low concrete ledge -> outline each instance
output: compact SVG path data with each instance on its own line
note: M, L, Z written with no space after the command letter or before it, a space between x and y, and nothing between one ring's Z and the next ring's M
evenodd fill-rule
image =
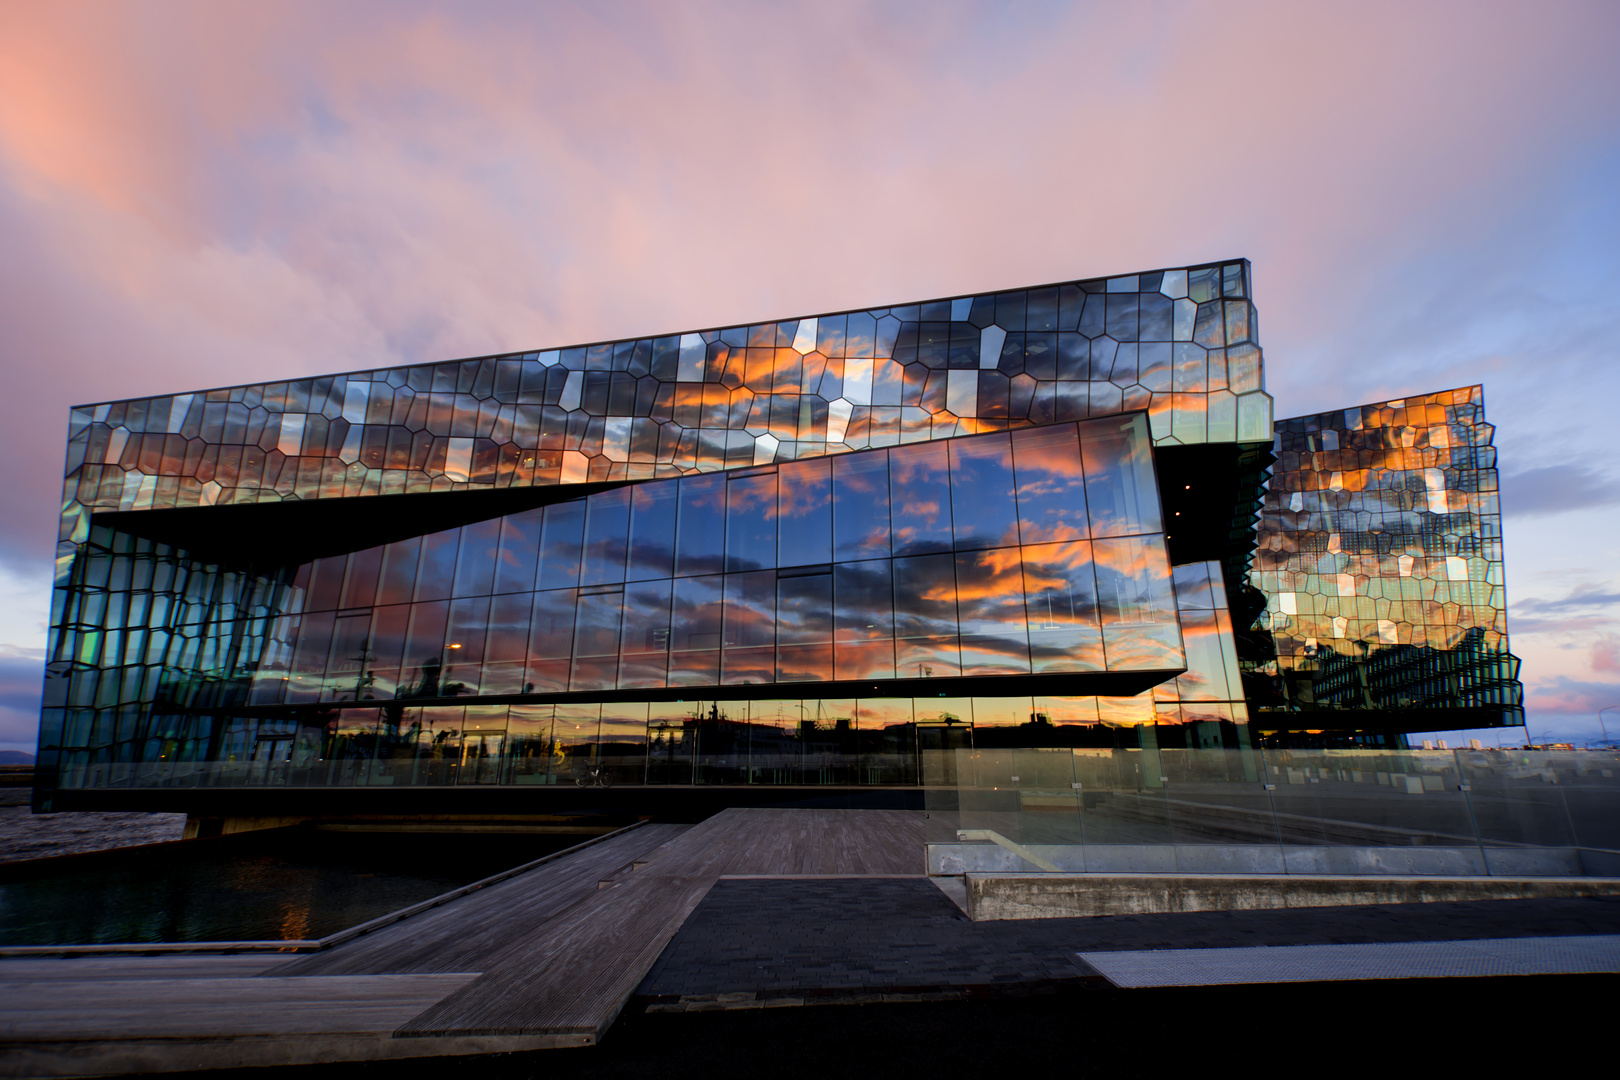
M1620 851L1576 847L1502 846L1231 844L1190 843L1186 844L1150 844L1024 845L1022 850L1062 872L1099 874L1372 875L1546 877L1620 877ZM1044 868L993 842L930 842L925 847L928 874L956 876L973 873L1028 872Z
M983 921L1176 912L1296 908L1505 899L1537 899L1620 895L1620 878L1568 877L1406 877L1390 875L1290 875L971 873L965 875L969 915L976 921Z

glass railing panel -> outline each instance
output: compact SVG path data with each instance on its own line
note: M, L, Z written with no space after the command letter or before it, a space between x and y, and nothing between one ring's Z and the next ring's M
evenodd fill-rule
M1574 752L1562 751L1552 752L1554 774L1558 779L1576 843L1584 848L1620 853L1620 752L1603 750ZM1614 872L1604 868L1603 873Z
M1326 845L1468 847L1475 844L1474 829L1454 757L1449 751L1322 750L1269 753L1280 830L1288 843L1296 824L1314 817L1319 825L1305 829Z
M1073 750L1066 748L1026 748L1012 750L1012 771L1007 778L1018 795L1019 819L1019 836L1025 845L1081 845L1084 840L1080 813L1081 791L1077 786Z
M1481 843L1488 846L1559 848L1573 846L1577 841L1565 795L1567 784L1561 785L1555 754L1542 751L1496 750L1468 750L1454 752L1467 793Z
M1280 869L1277 827L1270 796L1259 779L1263 764L1258 751L1243 749L1178 749L1159 752L1172 842L1176 845L1177 869L1188 872L1274 872Z
M919 770L934 782L925 787L930 843L953 843L956 829L990 830L1065 870L1093 872L1506 874L1511 875L1608 873L1610 852L1620 867L1620 755L1568 752L1319 750L972 749L964 747L920 753ZM985 850L976 857L1010 869L1029 869L1014 857Z
M1284 845L1321 845L1326 843L1326 836L1320 816L1320 808L1310 785L1315 778L1311 772L1313 761L1308 751L1280 750L1261 751L1261 780L1273 809L1275 833L1278 843Z
M922 794L925 813L924 827L926 844L947 844L957 842L956 832L961 826L960 803L965 791L958 785L922 785ZM928 749L915 752L911 758L911 772L925 771L935 775L944 774L946 767L943 762L927 759L946 753L944 749ZM971 762L958 760L963 756L970 755L971 751L950 750L954 763L949 767L955 772L971 772ZM867 775L873 775L876 771L873 766L874 755L863 755L862 770Z
M1161 752L1156 747L1147 749L1076 749L1072 751L1076 783L1080 783L1080 818L1087 846L1088 868L1123 870L1149 867L1139 861L1146 856L1154 867L1166 861L1166 852L1147 856L1115 849L1173 845L1174 840L1167 802Z
M958 746L950 749L923 750L920 755L920 769L927 787L939 789L955 788L958 799L958 828L966 830L991 830L1016 843L1023 842L1023 817L1019 787L1019 749L980 749ZM930 733L924 730L919 737L926 738Z

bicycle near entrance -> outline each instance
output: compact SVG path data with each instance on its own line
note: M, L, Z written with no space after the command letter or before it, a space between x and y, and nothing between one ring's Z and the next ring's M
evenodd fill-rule
M576 770L575 781L576 785L582 788L592 787L611 788L613 781L609 770L606 765L597 764L582 767Z

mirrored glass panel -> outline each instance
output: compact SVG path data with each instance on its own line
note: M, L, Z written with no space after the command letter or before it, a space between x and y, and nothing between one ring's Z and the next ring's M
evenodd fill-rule
M673 570L679 487L675 482L637 484L631 488L632 506L626 580L635 581L672 576Z
M587 500L581 581L581 586L593 586L624 581L632 489L622 488L591 495Z
M1145 418L1138 413L1129 416L1082 422L1080 426L1087 502L1093 535L1099 537L1133 535L1162 531L1161 512Z
M726 536L726 568L729 573L775 567L777 549L777 474L773 471L768 473L731 479L727 487Z
M891 548L894 555L916 555L951 550L952 542L950 474L947 444L931 442L893 448L888 452L893 522Z
M727 477L723 475L687 477L680 481L680 497L675 566L676 576L689 576L723 571Z
M1025 594L1020 551L1016 547L956 554L956 582L963 675L991 675L1029 673L1030 669L1030 643L1026 625Z
M544 512L541 508L502 517L500 539L494 581L494 591L498 593L530 592L534 589Z
M785 567L828 563L832 561L831 461L821 458L784 464L779 471L779 565Z
M833 458L833 547L835 561L846 561L888 556L890 552L890 518L887 456L881 452Z
M550 589L576 586L579 579L586 506L583 501L552 505L546 508L537 580L537 588Z
M618 685L622 688L650 688L665 686L668 674L668 655L671 637L671 611L672 581L666 579L633 583L626 587L622 641Z
M1020 540L1025 545L1087 538L1088 532L1084 479L1076 427L1068 423L1048 428L1021 429L1012 434L1015 467Z
M1097 600L1096 583L1090 544L1083 542L1027 546L1023 550L1023 566L1032 671L1045 672L1100 670L1105 666Z
M1010 546L1018 543L1017 513L1015 503L1015 486L1010 436L997 434L949 442L953 516L955 544L958 549Z
M1167 556L1162 538L1148 536L1094 541L1092 545L1097 576L1100 621L1103 629L1107 665L1110 670L1165 670L1183 667L1180 636Z

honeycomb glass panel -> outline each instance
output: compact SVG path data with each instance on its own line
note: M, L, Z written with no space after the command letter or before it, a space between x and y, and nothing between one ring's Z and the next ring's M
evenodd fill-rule
M1474 386L1279 421L1276 426L1277 463L1263 504L1252 583L1268 600L1261 622L1273 642L1274 658L1242 662L1259 716L1328 711L1402 716L1410 723L1450 729L1523 723L1523 693L1507 634L1494 429L1485 419L1482 388Z

